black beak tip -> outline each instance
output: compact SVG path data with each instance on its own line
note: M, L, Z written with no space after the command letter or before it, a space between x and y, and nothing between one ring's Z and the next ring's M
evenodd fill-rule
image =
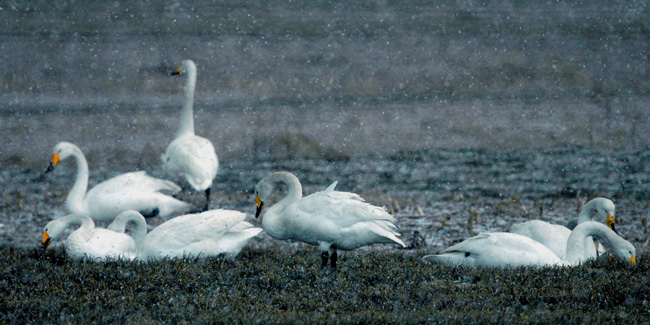
M615 224L613 224L612 223L611 228L618 236L618 233L616 229L615 228Z
M52 163L50 161L50 163L45 172L44 173L44 174L48 173L54 169L54 167Z

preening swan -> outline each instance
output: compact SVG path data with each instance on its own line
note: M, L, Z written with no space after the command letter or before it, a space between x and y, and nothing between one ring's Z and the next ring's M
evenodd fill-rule
M586 241L586 237L595 236L607 243L614 254L623 260L635 265L635 249L633 245L616 234L613 230L602 224L591 221L587 221L578 225L571 233L568 239L566 259L561 259L545 246L525 236L511 233L483 233L448 248L444 250L441 254L424 256L423 259L427 261L455 265L483 266L494 267L519 266L533 266L556 265L567 266L578 265L591 257L585 254L585 247L594 245Z
M561 225L551 224L537 219L522 223L514 224L511 229L512 233L519 234L530 238L542 244L548 248L556 255L561 258L566 257L567 241L571 233L570 229ZM596 198L586 203L581 210L578 219L578 223L582 223L587 221L591 221L599 217L606 221L607 225L614 229L615 216L615 205L611 200L604 198ZM585 246L587 256L593 257L597 257L597 251L592 238L587 238L585 242L593 244Z
M202 137L196 136L194 132L193 111L193 105L197 71L194 61L185 59L173 74L187 73L187 79L185 87L185 100L176 137L168 146L165 153L161 157L164 170L172 180L186 182L197 191L204 191L206 196L204 211L208 210L212 183L218 172L218 159L214 147L210 141Z
M74 144L67 142L60 142L54 147L52 159L46 172L51 171L59 162L72 156L77 164L77 173L76 180L66 199L65 208L70 213L90 216L93 220L112 220L120 213L127 210L136 210L149 217L160 215L165 218L173 214L187 211L191 208L189 204L159 192L166 191L173 193L180 191L179 187L172 182L151 177L143 171L126 173L107 180L97 185L87 192L89 173L87 161L81 150Z
M395 218L383 209L366 203L361 197L353 193L335 191L336 181L325 190L302 198L302 188L300 182L293 174L286 172L276 172L262 179L255 187L257 207L256 217L259 217L265 201L270 198L279 183L287 184L288 191L287 196L267 210L262 219L262 227L273 238L283 240L297 240L313 245L318 245L322 251L322 265L326 266L329 258L332 267L336 266L337 255L336 249L350 250L374 243L396 243L404 247L404 243L396 237L401 235L395 231Z
M57 238L68 226L79 225L80 227L69 235L65 243L65 250L68 256L75 258L85 258L98 261L114 258L134 259L137 254L137 247L135 241L128 235L106 229L96 228L93 221L90 217L84 215L72 214L49 222L44 228L42 240L42 246L45 250L49 245L52 239Z
M143 260L155 260L167 257L180 257L185 256L202 257L224 255L228 258L234 258L251 239L263 230L245 221L245 214L237 211L229 210L211 210L198 214L192 214L180 216L169 220L150 231L144 239L139 249L138 257Z

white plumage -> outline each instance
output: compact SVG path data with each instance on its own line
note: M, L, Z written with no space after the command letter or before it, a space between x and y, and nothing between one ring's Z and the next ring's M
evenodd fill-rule
M88 216L72 214L49 222L44 228L42 245L46 249L51 240L58 237L68 226L77 225L81 226L77 230L73 231L66 240L65 245L65 250L68 256L79 259L89 259L95 261L102 261L117 258L132 259L136 257L137 253L137 247L135 241L129 236L125 234L106 229L96 228L92 219Z
M159 215L164 218L180 212L188 211L192 207L188 204L163 193L162 191L173 193L180 191L180 187L172 182L148 176L144 171L126 173L115 177L98 184L87 192L89 173L87 161L81 150L74 144L67 142L60 142L54 147L52 160L48 171L52 170L60 160L64 160L71 156L75 158L77 165L77 173L76 180L66 199L65 208L70 213L90 216L93 220L112 220L120 213L127 210L136 210L147 216L154 216Z
M161 158L164 170L170 178L176 181L188 183L191 187L198 191L206 191L206 204L204 210L208 210L210 191L213 180L217 175L219 164L214 147L210 141L202 137L196 136L194 130L193 104L196 81L196 67L193 61L185 59L174 73L177 74L183 72L187 73L187 79L185 87L185 102L182 110L176 137L169 145Z
M424 256L423 259L427 261L455 265L483 266L492 267L561 265L577 265L591 258L585 254L585 245L593 247L593 243L588 243L585 239L591 236L595 236L607 243L618 257L635 265L635 249L630 243L619 236L605 225L595 222L589 221L580 224L572 231L567 242L567 254L565 259L561 259L545 246L525 236L511 233L483 233L448 248L439 254Z
M572 231L567 227L538 220L532 220L527 222L512 225L511 232L528 237L542 244L548 248L556 255L561 258L566 257L567 241ZM614 222L615 208L614 204L611 200L604 198L595 198L585 204L580 213L578 219L578 223L582 223L588 221L600 218L606 221L608 225L614 229ZM585 245L585 254L590 257L597 257L597 251L592 238L587 238L585 243L591 243L591 245ZM599 252L605 252L601 245L599 245Z
M302 188L299 181L293 174L286 172L277 172L262 179L256 186L256 191L258 206L256 217L260 215L263 204L273 193L278 183L285 183L288 187L287 196L268 210L262 218L262 227L272 238L284 240L295 240L319 246L323 252L323 264L326 264L329 252L336 253L336 249L350 250L375 243L396 243L405 247L404 243L396 237L401 235L395 231L395 218L379 207L373 206L367 203L359 196L353 193L335 191L336 181L325 190L302 198ZM336 258L333 254L332 261L332 267L336 265Z
M139 248L138 257L144 260L156 260L168 257L181 257L186 256L203 257L223 255L229 258L235 257L248 243L254 237L263 230L245 221L245 214L237 211L229 210L211 210L198 214L188 214L171 219L155 228L147 234Z

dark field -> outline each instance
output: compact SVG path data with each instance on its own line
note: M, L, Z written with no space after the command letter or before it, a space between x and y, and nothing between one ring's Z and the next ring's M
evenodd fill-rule
M238 2L177 4L160 1L130 2L89 2L80 10L78 2L0 3L0 189L1 323L28 322L242 322L615 322L644 323L650 318L647 213L650 203L650 58L650 3L612 1L484 4L470 1L446 2ZM279 242L262 233L234 261L185 259L151 263L113 262L98 264L66 260L59 238L46 253L37 249L44 224L65 214L62 205L75 177L74 163L67 161L43 178L54 144L67 140L80 146L90 163L90 186L126 171L141 170L162 178L159 157L176 132L184 79L167 76L184 58L192 58L199 67L195 108L196 133L213 141L221 164L213 189L212 206L246 212L254 224L253 184L271 172L288 169L300 178L306 195L339 180L338 190L355 192L395 214L403 241L416 247L406 250L380 245L345 253L336 272L320 268L317 249L302 244ZM420 258L484 231L508 231L511 224L536 218L562 224L576 216L582 203L596 196L610 197L616 204L619 233L636 246L638 266L630 268L608 255L581 267L503 270L453 268L424 264ZM203 195L185 191L180 197L201 207ZM164 220L148 219L151 229Z

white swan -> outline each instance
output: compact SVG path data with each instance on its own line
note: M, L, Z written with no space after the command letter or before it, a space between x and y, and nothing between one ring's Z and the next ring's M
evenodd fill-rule
M214 147L210 141L202 137L196 136L194 132L193 109L194 96L196 81L196 67L193 61L185 59L173 74L187 73L187 79L185 87L185 102L181 114L180 122L176 137L168 146L165 153L161 156L163 168L169 177L174 180L186 182L197 191L204 191L206 196L206 203L203 211L208 210L210 198L210 191L213 180L217 175L219 163Z
M484 266L492 267L521 266L534 266L555 265L566 266L577 265L591 258L585 254L585 246L594 246L585 240L588 236L594 236L606 242L610 248L619 258L632 264L636 263L634 246L606 226L597 222L589 221L580 224L572 231L567 243L567 254L565 259L561 259L544 245L525 236L511 233L483 233L448 248L444 250L441 254L424 256L423 259L427 261L455 265Z
M155 228L147 234L139 248L138 257L143 260L156 260L168 257L181 257L185 256L202 257L224 255L228 258L234 258L251 239L263 230L245 221L245 214L238 211L228 210L211 210L197 214L184 215L171 219Z
M553 224L538 220L532 220L527 222L512 225L511 232L528 237L542 244L548 248L556 255L561 258L566 257L567 241L572 231L565 226ZM594 220L598 217L604 219L611 228L614 229L615 204L610 200L605 198L596 198L586 203L579 214L578 223ZM593 257L597 257L597 251L592 238L587 238L585 242L593 244L585 246L587 256Z
M89 173L87 161L81 150L74 144L67 142L60 142L54 147L52 159L46 172L51 171L60 161L72 156L77 164L77 173L76 180L66 199L65 208L69 213L87 215L96 220L112 220L120 213L127 210L137 210L149 217L159 215L164 218L173 214L189 210L191 206L189 204L162 193L159 191L179 192L180 188L172 182L151 177L143 171L126 173L115 177L98 184L87 192Z
M49 245L52 239L57 238L68 226L79 225L80 227L69 235L65 243L65 251L69 257L82 259L90 259L96 261L102 261L108 259L118 258L131 259L135 258L137 254L137 247L135 241L128 235L106 229L96 228L93 221L90 217L84 215L72 214L49 222L44 228L42 240L42 246L45 250Z
M401 235L395 231L395 218L379 207L373 206L367 203L359 196L353 193L333 191L337 183L336 181L325 190L302 198L302 186L299 181L293 174L286 172L276 172L262 179L255 187L257 207L256 217L259 217L265 201L270 198L279 183L285 183L288 189L287 196L269 209L262 218L262 227L273 238L283 240L297 240L313 245L318 245L322 251L322 266L326 265L331 258L331 266L335 268L337 257L336 249L350 250L363 246L375 243L396 243L405 247L404 243L396 237Z

